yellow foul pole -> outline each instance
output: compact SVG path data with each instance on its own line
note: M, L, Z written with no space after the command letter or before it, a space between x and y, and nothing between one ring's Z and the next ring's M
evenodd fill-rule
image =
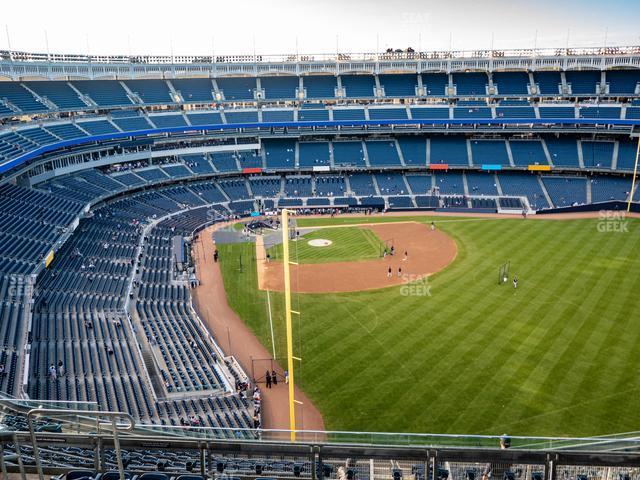
M629 213L631 209L631 204L633 199L636 181L638 166L639 159L640 155L640 135L638 138L638 147L637 147L635 163L632 184L631 192L629 197L627 211Z
M285 313L286 325L287 355L289 398L290 438L293 443L296 439L296 435L294 383L293 350L292 321L291 295L290 272L289 239L289 211L283 208L282 213L283 266L284 270Z

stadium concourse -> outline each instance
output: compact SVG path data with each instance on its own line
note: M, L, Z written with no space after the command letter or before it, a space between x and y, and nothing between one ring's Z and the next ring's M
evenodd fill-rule
M39 455L32 436L26 439L28 406L122 412L146 435L182 435L187 443L198 434L204 438L251 444L269 436L261 426L286 427L285 388L263 390L251 360L271 357L249 327L228 305L219 266L212 264L211 227L233 219L277 213L282 207L306 213L415 213L546 217L603 211L638 211L639 192L635 176L640 115L640 46L608 49L462 52L398 52L310 57L103 57L0 51L0 325L1 430L30 443L21 455L17 440L2 438L12 469L26 462L38 469L81 467L100 471L117 466L122 454L101 443L96 465L88 441L63 448L51 445ZM397 248L416 252L407 263L419 276L443 269L456 257L455 242L441 232L421 232L439 239L439 244L418 246L417 232L407 230ZM234 463L226 457L205 460L205 445L188 443L188 453L173 453L174 474L198 467L207 472L261 473L263 459ZM441 465L433 458L428 476L424 464L392 464L419 480L465 476L466 468ZM310 459L302 454L270 464L278 476L311 476L319 452ZM137 471L158 469L169 453L160 447L135 454L136 444L129 444L129 467ZM53 414L39 418L38 430L56 434L81 433L81 421L71 427ZM299 391L304 411L302 429L323 429L322 413ZM338 478L338 467L353 467L337 458L326 477ZM368 478L372 463L359 467L359 477ZM375 226L383 238L389 236L385 226ZM374 282L356 287L375 288L385 285Z

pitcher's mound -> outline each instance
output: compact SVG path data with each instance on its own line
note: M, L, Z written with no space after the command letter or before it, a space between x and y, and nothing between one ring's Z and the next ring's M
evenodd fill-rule
M315 247L326 247L334 243L330 240L324 239L313 239L309 241L308 240L308 245Z

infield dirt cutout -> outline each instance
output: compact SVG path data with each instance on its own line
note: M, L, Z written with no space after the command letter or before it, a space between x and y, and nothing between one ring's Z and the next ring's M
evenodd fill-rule
M292 290L301 293L327 293L350 292L382 288L404 284L433 274L443 269L453 261L458 253L454 239L437 229L432 231L427 224L410 221L406 222L378 223L321 227L328 228L357 227L370 229L380 238L393 238L395 254L372 260L291 265L291 276ZM256 237L256 252L259 288L263 290L283 291L283 273L282 262L276 261L267 262L264 244L262 237ZM387 275L391 266L391 277ZM408 255L405 260L405 251Z

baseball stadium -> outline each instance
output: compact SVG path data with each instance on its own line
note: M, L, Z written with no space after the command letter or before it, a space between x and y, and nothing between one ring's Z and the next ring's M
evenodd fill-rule
M4 479L131 480L509 480L640 480L640 322L640 200L640 46L617 46L448 49L376 47L364 52L302 53L280 54L265 53L189 55L59 53L0 49L0 477Z

